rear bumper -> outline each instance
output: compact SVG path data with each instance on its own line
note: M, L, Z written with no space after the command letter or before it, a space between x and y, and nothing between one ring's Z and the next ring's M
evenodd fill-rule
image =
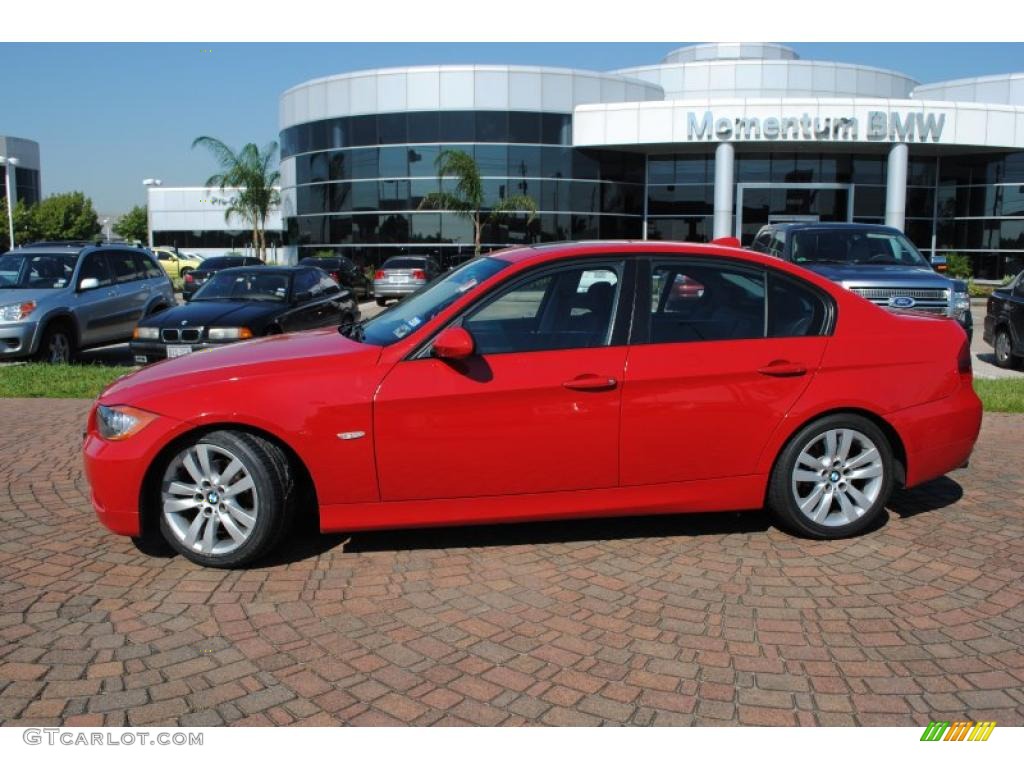
M407 296L418 291L426 283L422 281L413 283L403 284L392 284L386 281L375 281L373 285L373 291L375 296L379 298L390 298Z
M982 404L973 389L970 377L964 376L956 393L940 400L889 414L887 418L903 440L907 456L906 487L915 486L966 465L978 437L982 418Z

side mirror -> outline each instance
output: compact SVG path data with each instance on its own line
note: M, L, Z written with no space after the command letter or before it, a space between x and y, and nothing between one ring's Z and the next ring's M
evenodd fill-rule
M79 291L93 290L99 287L99 282L97 278L93 278L85 278L80 281L78 288Z
M432 354L437 358L452 360L459 360L467 358L474 354L475 343L471 334L462 327L449 327L441 332L435 339L432 346Z

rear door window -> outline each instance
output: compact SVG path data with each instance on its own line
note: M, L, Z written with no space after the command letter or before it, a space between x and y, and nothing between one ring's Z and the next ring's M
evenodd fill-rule
M135 259L135 254L127 251L111 251L106 253L113 272L116 283L125 283L137 280L145 277L145 273L139 274L139 266Z

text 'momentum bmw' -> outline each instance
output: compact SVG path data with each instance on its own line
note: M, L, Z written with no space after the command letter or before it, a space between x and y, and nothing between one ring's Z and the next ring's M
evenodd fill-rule
M982 408L972 386L969 349L964 331L951 319L910 313L895 315L796 265L727 246L652 242L566 244L508 250L471 260L367 323L246 342L169 361L124 377L104 391L89 416L83 454L100 521L117 533L138 537L158 531L180 553L205 566L247 565L277 545L295 515L314 507L323 532L636 514L770 509L784 526L803 535L826 538L855 535L878 521L894 486L912 487L965 464L978 435Z

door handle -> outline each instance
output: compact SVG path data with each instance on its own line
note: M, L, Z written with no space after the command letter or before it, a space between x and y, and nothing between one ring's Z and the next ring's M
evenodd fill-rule
M590 374L584 374L563 383L563 387L574 390L587 391L599 391L613 389L617 386L617 379L609 377Z
M764 375L778 377L793 377L805 375L807 370L804 365L784 360L776 360L758 369L758 372Z

